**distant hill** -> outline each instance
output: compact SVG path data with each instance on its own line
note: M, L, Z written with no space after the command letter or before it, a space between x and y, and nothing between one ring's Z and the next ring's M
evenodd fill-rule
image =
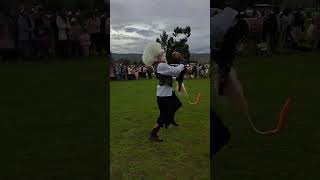
M122 59L125 59L130 61L131 62L140 62L142 59L142 54L122 54L112 53L112 58L114 61L118 61Z
M126 59L130 61L131 62L138 62L142 61L142 54L122 54L112 53L112 57L114 61L118 61L122 59ZM201 64L205 63L209 63L210 61L210 54L201 54L191 53L191 57L190 59L195 61Z
M210 54L198 54L192 53L191 56L191 58L189 59L194 60L201 64L208 63L210 63Z

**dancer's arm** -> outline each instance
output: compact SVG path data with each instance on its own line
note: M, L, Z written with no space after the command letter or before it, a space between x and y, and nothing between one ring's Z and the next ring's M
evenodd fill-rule
M158 65L157 72L157 73L168 76L178 76L183 69L184 71L184 65L182 64L178 65L180 66L175 67L171 66L166 63L161 63Z

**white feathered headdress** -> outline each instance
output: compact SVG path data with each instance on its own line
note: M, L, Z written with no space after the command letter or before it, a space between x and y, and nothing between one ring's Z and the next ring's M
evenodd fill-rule
M162 52L163 54L163 49L162 49L160 44L156 42L152 42L148 44L144 50L144 52L142 58L143 63L150 66L157 60L157 56L159 56Z

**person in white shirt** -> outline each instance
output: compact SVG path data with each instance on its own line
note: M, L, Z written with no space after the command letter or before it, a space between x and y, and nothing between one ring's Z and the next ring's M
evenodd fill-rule
M142 68L142 74L144 79L146 79L147 69L144 65Z
M181 74L186 72L185 65L181 64L176 67L171 66L167 63L165 54L161 47L160 43L152 42L147 45L144 51L142 59L144 64L148 66L154 66L154 72L159 80L159 84L157 86L157 94L156 92L158 106L160 113L157 122L152 130L150 134L150 139L153 141L159 142L163 141L158 135L159 130L163 127L167 128L171 124L178 126L174 119L176 111L183 105L175 94L173 87L173 77L181 77Z
M68 19L65 15L64 13L60 13L57 17L56 20L56 24L58 28L58 40L59 54L63 56L66 56L68 53L68 45L67 47L68 41L68 35L67 33L70 28L70 24Z
M132 71L130 66L127 66L128 78L128 80L132 80Z

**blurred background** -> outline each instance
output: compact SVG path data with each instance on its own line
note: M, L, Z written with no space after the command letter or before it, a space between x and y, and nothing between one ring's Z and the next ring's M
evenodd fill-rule
M37 1L5 0L0 2L0 59L5 60L19 59L24 61L30 59L45 59L53 57L64 58L83 56L97 56L109 54L110 39L109 36L110 16L109 10L110 4L108 1L96 0L91 1L83 0L70 0L64 1L60 0L56 1L49 0Z

